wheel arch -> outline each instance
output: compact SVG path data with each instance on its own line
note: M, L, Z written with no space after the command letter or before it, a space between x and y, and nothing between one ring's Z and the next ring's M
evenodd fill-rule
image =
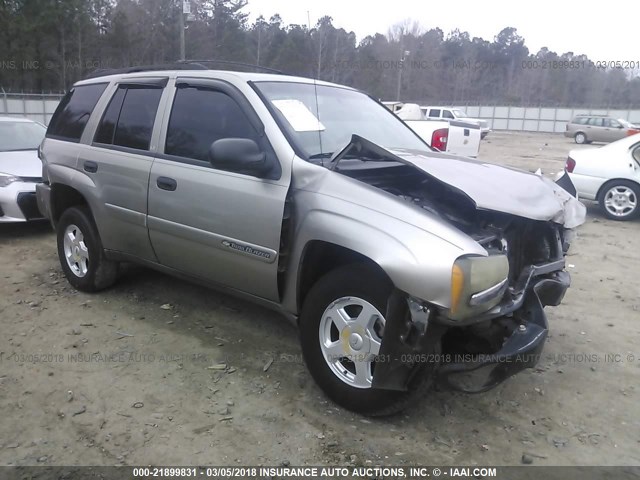
M313 285L323 276L336 269L351 264L364 264L369 266L391 284L394 284L383 268L371 258L347 247L323 240L311 240L305 245L298 268L297 277L296 303L300 308Z
M65 184L59 183L54 183L51 187L51 220L55 226L64 212L64 211L71 207L82 205L89 206L88 201L82 193L76 189Z
M578 130L573 133L573 138L575 139L577 135L581 134L584 135L585 139L585 142L588 141L588 136L585 131L581 130Z
M597 193L596 198L597 201L600 201L604 193L609 186L618 182L628 182L634 184L640 190L640 183L632 179L619 177L621 178L616 178L610 179L604 182L600 187Z

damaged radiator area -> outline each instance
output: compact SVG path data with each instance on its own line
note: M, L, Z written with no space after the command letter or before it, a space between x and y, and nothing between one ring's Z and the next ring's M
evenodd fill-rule
M473 239L486 249L489 254L507 254L510 266L510 283L515 282L526 266L544 263L563 258L563 227L551 221L538 221L504 213L477 209L472 200L461 192L433 179L409 166L401 164L394 164L381 168L347 169L340 172L344 174L394 195L449 223Z

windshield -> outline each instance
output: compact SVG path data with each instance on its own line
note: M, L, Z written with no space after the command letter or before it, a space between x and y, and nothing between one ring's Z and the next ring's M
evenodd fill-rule
M37 123L33 122L0 121L0 152L24 150L36 150L44 138L46 131L45 127Z
M347 145L354 133L384 148L410 149L430 151L429 147L399 119L385 107L376 102L363 93L344 88L318 85L309 84L288 82L260 82L255 84L272 107L278 121L297 150L302 153L305 159L314 159L327 158Z
M468 118L468 116L465 111L458 109L453 109L453 112L457 119L458 118Z
M622 127L628 128L632 127L632 124L626 120L624 119L617 119L618 122L624 126Z

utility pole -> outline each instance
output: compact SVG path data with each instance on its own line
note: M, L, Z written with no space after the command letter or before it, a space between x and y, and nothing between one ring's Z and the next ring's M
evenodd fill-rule
M259 67L260 63L260 59L261 41L261 36L262 26L262 22L260 22L257 27L258 27L258 34L257 53L257 64Z
M401 39L401 57L398 71L397 88L396 97L396 101L400 101L401 97L402 75L404 67L404 63L406 59L410 54L410 51L404 49L404 43Z
M178 0L180 8L179 11L179 20L180 42L180 60L185 60L185 13L190 13L190 5L188 0Z

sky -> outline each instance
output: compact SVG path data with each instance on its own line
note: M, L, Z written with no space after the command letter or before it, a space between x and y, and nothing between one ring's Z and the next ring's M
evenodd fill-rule
M545 46L559 54L571 51L577 54L586 54L592 61L631 61L640 62L637 19L640 15L640 1L630 0L581 2L564 0L507 1L502 0L315 0L250 0L244 11L250 14L248 21L252 22L261 14L268 20L275 13L279 13L285 24L294 23L307 25L308 21L308 10L312 26L324 15L332 16L334 26L356 33L358 41L368 35L376 33L386 34L391 25L409 19L418 21L425 30L438 27L444 31L445 35L456 28L468 32L472 38L476 35L490 41L505 27L516 27L532 54Z

